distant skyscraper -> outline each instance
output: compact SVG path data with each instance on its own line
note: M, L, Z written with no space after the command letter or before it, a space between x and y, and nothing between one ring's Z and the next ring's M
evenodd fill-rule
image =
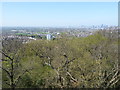
M52 38L51 34L47 34L46 36L47 40L51 40L51 36Z

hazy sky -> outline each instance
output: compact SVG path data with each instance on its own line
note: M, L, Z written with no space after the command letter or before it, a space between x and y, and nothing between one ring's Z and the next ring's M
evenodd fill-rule
M2 5L2 22L3 26L75 26L88 25L86 26L95 25L99 25L103 24L112 25L117 25L118 21L118 3L116 2L4 2Z

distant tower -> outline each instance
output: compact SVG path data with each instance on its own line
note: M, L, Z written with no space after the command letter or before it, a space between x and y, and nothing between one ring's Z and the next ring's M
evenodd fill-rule
M51 34L47 34L46 36L47 40L51 40L51 36L52 38Z

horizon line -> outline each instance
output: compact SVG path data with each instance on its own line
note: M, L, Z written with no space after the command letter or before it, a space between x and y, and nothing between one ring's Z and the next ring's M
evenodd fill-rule
M0 26L1 27L86 27L99 26L97 27L102 26L109 26L107 27L115 26L119 26L117 25L109 25L105 24L101 24L99 25L85 25L73 26L20 26L22 25L16 26Z

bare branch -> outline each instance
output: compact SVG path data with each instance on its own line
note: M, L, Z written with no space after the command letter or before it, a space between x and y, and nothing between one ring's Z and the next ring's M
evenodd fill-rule
M31 69L24 70L22 74L20 75L19 76L15 81L15 85L17 85L22 76L27 72L28 72L34 68L29 68Z
M78 82L68 71L67 73L74 82Z
M112 85L111 83L111 86L115 85L119 80L118 78Z
M112 85L114 84L117 83L117 80L119 80L120 73L119 75L117 75L118 72L115 73L111 80L109 81L109 83L107 84L107 87L111 85L111 83L114 83ZM118 79L116 80L116 79ZM117 76L116 75L117 75ZM116 76L116 77L115 77ZM116 81L115 81L116 80Z
M0 59L3 61L9 61L6 59Z
M8 59L13 60L13 58L12 58L6 54L2 51L0 51L4 56L10 58Z
M68 64L74 61L76 59L74 58L70 60L65 62L65 64L61 67L63 68Z
M8 86L12 86L10 84L5 81L5 85L6 83Z
M7 73L10 78L11 76L10 72L6 69L2 67L1 66L0 68L2 68L2 70L3 70Z

